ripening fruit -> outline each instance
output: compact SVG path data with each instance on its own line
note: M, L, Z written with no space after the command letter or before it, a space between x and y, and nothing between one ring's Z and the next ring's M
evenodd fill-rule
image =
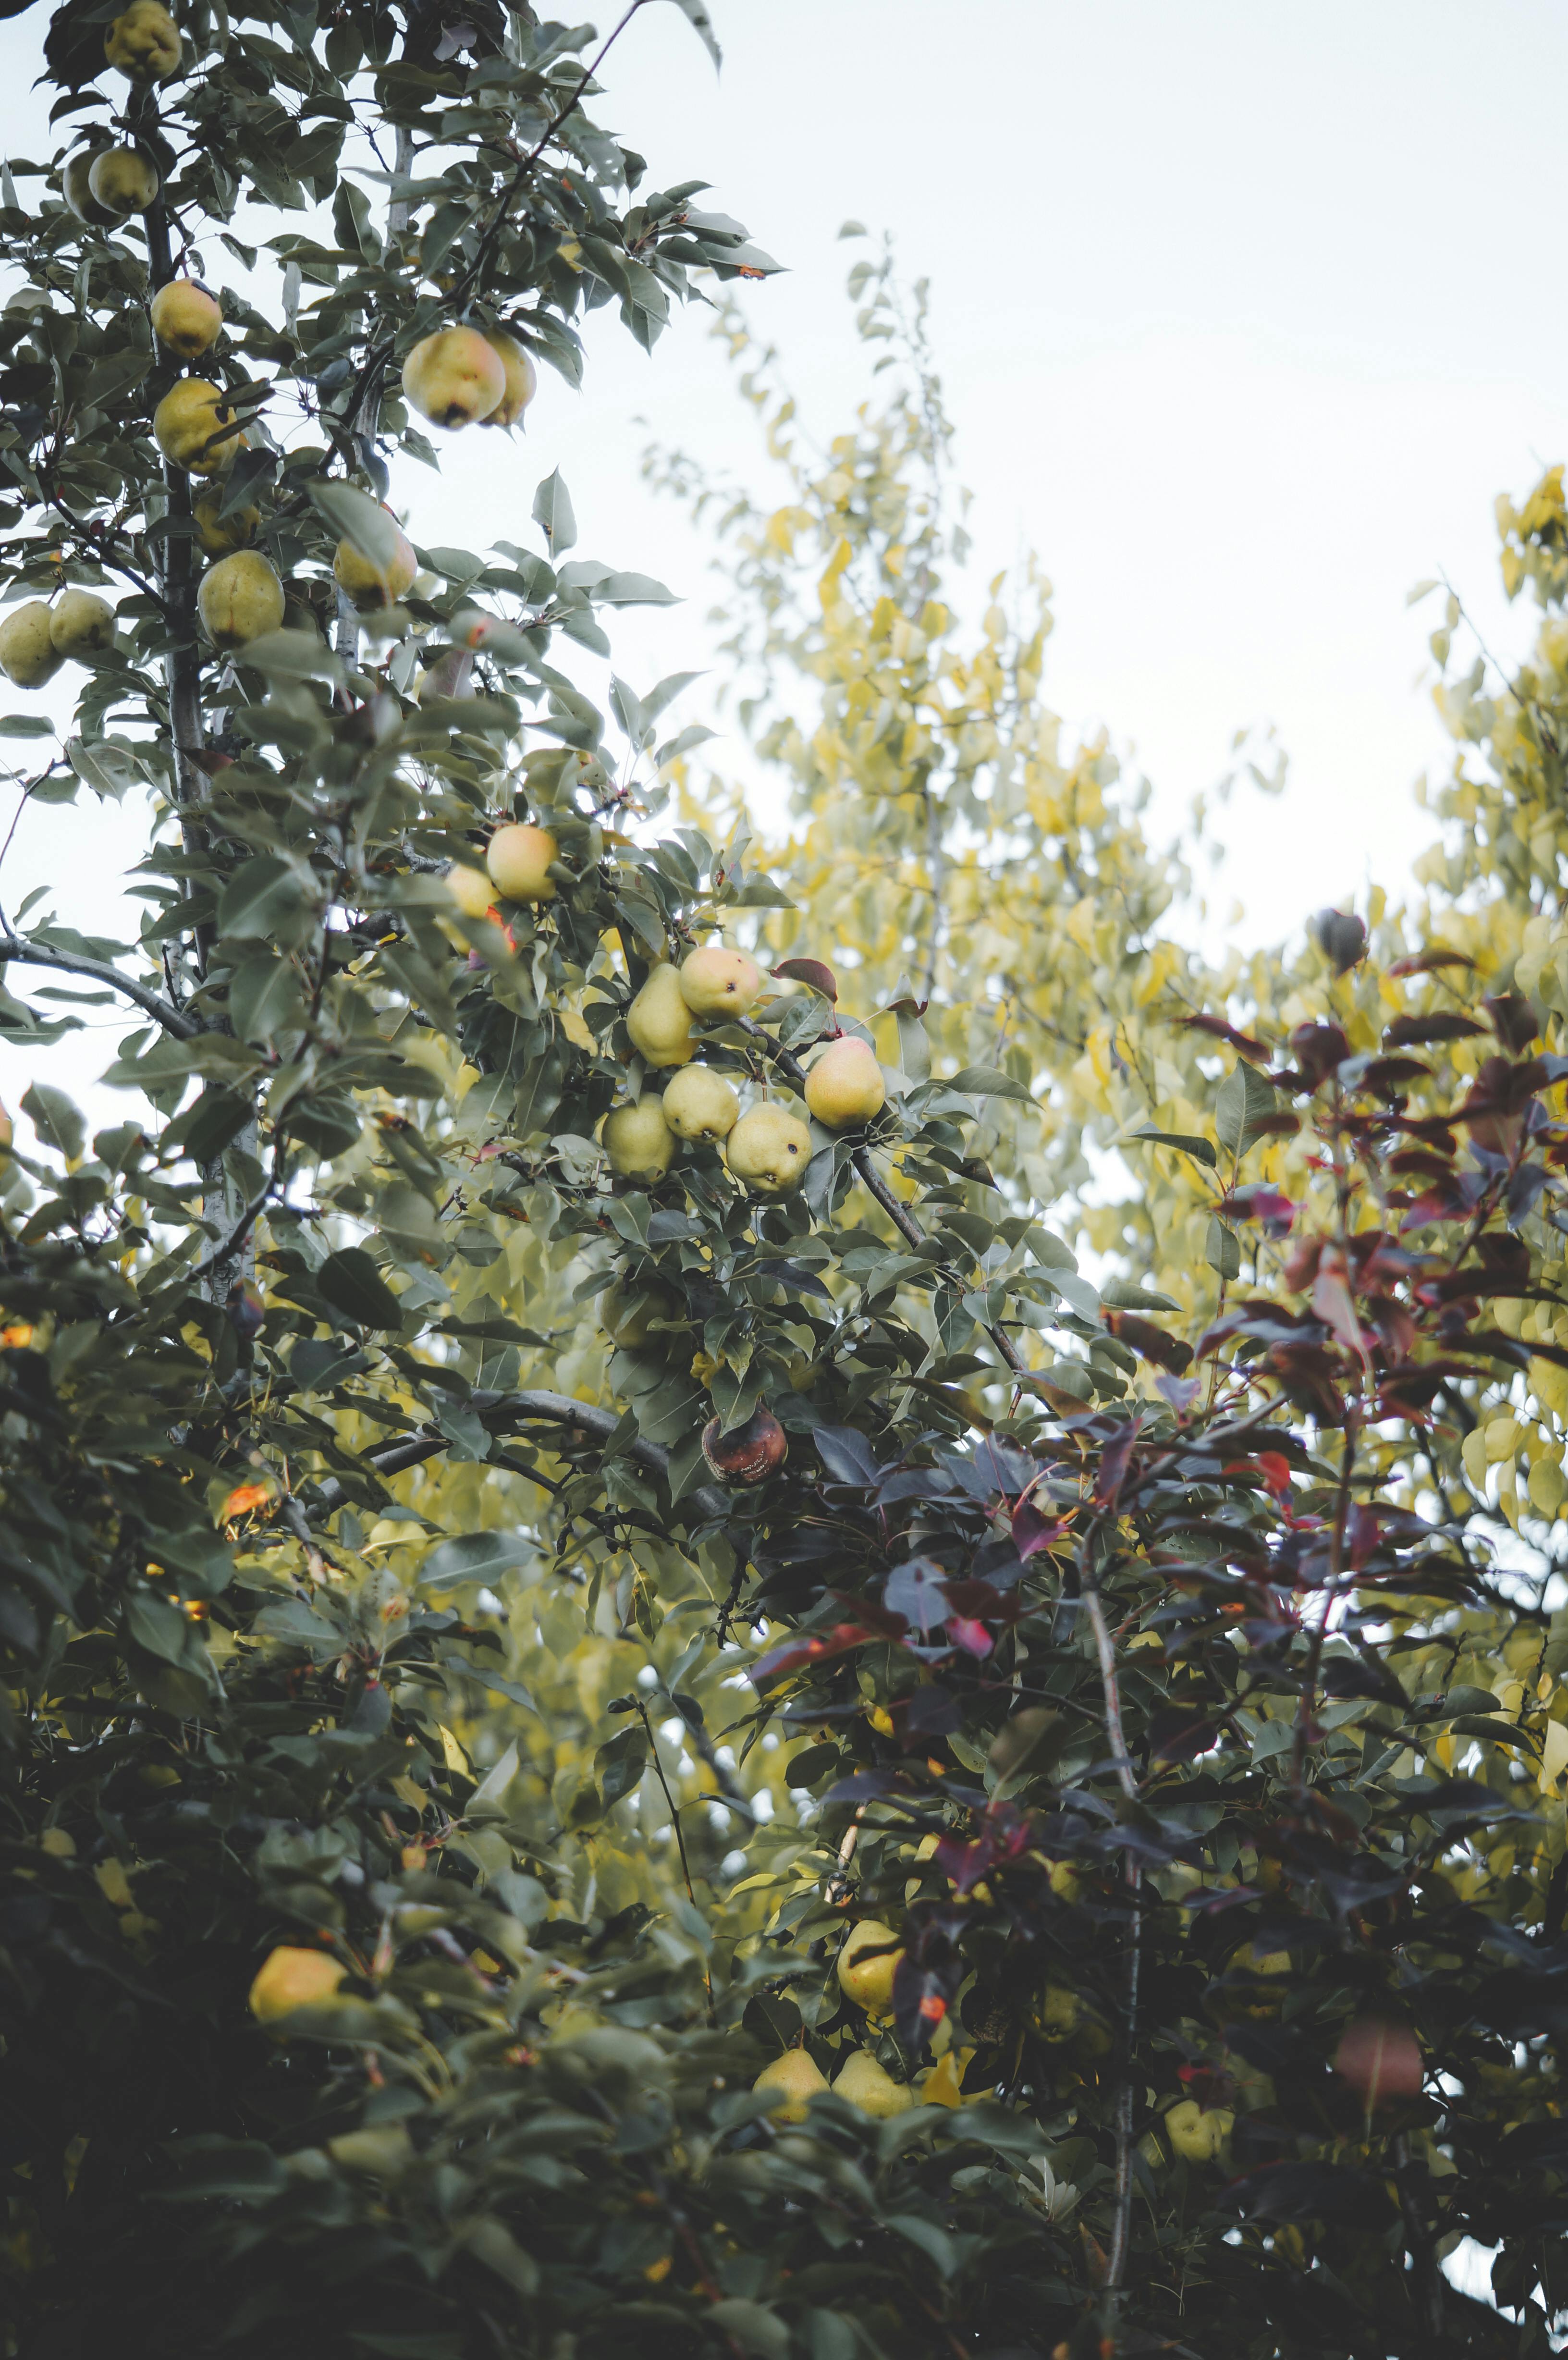
M428 421L452 432L490 415L506 395L506 369L502 355L479 331L458 326L438 332L419 341L408 354L402 370L402 389L412 407Z
M53 644L50 609L46 602L33 599L13 609L0 623L0 669L17 688L37 689L47 683L65 660Z
M913 2092L905 2085L895 2082L869 2051L857 2049L851 2055L832 2085L833 2093L869 2115L881 2119L891 2118L909 2109L916 2102Z
M951 2048L918 2085L919 2102L924 2105L937 2105L955 2110L963 2105L962 2081L966 2063L975 2052L971 2049L959 2053Z
M1210 2162L1219 2157L1235 2124L1233 2112L1224 2109L1204 2110L1194 2099L1185 2099L1169 2110L1163 2118L1166 2135L1175 2154L1190 2162Z
M853 2002L870 2012L882 2014L891 2007L894 1980L904 1953L894 1930L879 1921L865 1920L853 1927L839 1952L836 1972L840 1987Z
M537 392L537 371L529 354L513 338L500 330L489 333L485 339L501 361L505 376L505 388L500 402L480 421L486 426L509 427L521 417Z
M804 2048L787 2051L766 2067L754 2082L754 2090L779 2092L779 2103L770 2110L776 2118L789 2124L806 2121L810 2099L827 2092L830 2084Z
M300 2006L324 2005L334 1999L346 1971L340 1962L322 1950L280 1945L272 1951L260 1968L250 1988L249 2004L253 2014L263 2022L272 2021Z
M83 149L70 158L62 169L62 195L68 208L79 220L94 226L105 228L114 225L117 217L96 201L92 193L90 175L98 151Z
M169 80L178 70L181 60L181 37L169 12L156 0L133 0L130 7L109 25L104 40L105 61L135 82L144 84Z
M217 486L201 493L193 504L192 519L195 540L208 556L224 557L247 544L260 522L260 509L251 506L240 506L225 516L222 516L223 487Z
M645 1097L633 1105L614 1109L604 1120L600 1137L613 1170L621 1176L658 1179L667 1171L675 1153L676 1141L666 1121L659 1099Z
M718 1074L702 1065L691 1065L675 1075L665 1089L663 1103L666 1120L677 1136L692 1141L717 1142L726 1138L739 1117L739 1102L732 1087Z
M282 583L269 561L256 552L241 551L216 563L202 577L197 595L200 617L214 645L223 650L235 650L281 627L286 605Z
M725 1142L724 1155L730 1171L739 1181L761 1196L785 1195L801 1184L811 1155L811 1133L805 1124L779 1106L763 1103L741 1116Z
M452 899L463 915L473 920L487 918L494 905L495 888L487 873L465 863L455 863L446 873L445 881Z
M419 562L411 543L398 528L395 554L385 566L376 566L346 539L340 541L334 556L333 574L340 587L360 611L375 611L392 604L408 591L418 574Z
M778 1470L788 1457L788 1438L777 1417L760 1405L746 1421L726 1432L722 1429L722 1421L715 1415L703 1429L701 1438L702 1452L712 1471L729 1486L738 1489L758 1484Z
M153 297L149 309L151 324L161 345L185 362L195 359L211 347L222 331L223 316L220 303L211 292L193 279L175 279L167 282Z
M0 1153L8 1152L12 1144L14 1134L12 1120L8 1111L0 1104Z
M873 1048L860 1037L850 1035L834 1042L819 1057L807 1076L804 1098L812 1115L826 1127L836 1131L863 1125L879 1110L886 1098L886 1085Z
M677 970L666 961L656 965L627 1010L626 1025L633 1044L649 1066L663 1067L688 1064L694 1055L696 1044L691 1030L690 1011L681 990Z
M116 617L114 609L101 596L80 588L67 588L60 596L50 614L50 636L56 653L65 660L83 661L110 650L114 645Z
M486 869L496 890L513 901L534 902L556 898L557 888L548 876L549 867L559 859L559 842L550 831L529 825L512 823L497 828L491 837L486 854Z
M134 148L102 150L93 161L88 180L93 198L117 221L147 210L158 195L160 179L149 159Z
M238 415L222 388L197 377L180 379L158 403L153 414L153 434L164 457L173 464L199 475L216 475L228 468L240 448L241 435Z
M1048 1983L1042 1994L1030 2012L1033 2026L1048 2043L1056 2044L1067 2040L1079 2026L1082 2010L1078 1994L1068 1987Z
M757 964L742 952L711 945L693 952L680 970L680 988L687 1008L696 1016L742 1015L752 1006L761 990L762 978Z

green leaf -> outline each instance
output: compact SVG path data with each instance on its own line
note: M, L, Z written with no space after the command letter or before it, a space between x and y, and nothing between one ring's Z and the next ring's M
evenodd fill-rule
M55 734L56 724L46 716L18 714L0 716L0 737L24 738L48 737Z
M387 1284L371 1256L361 1247L341 1249L328 1256L315 1274L316 1284L322 1297L347 1318L358 1326L387 1329L400 1328L403 1315L397 1297Z
M298 871L289 862L270 854L242 862L234 872L219 901L218 925L221 935L234 938L275 938L280 926L297 912L305 890Z
M718 2328L751 2360L789 2360L790 2335L787 2323L775 2313L750 2300L729 2298L713 2303L704 2314L705 2322ZM685 0L677 0L677 5L685 5Z
M456 1535L441 1543L428 1553L419 1568L419 1579L422 1587L440 1589L472 1583L494 1586L527 1562L528 1551L519 1534L495 1530Z
M1236 1155L1243 1154L1258 1135L1258 1126L1276 1110L1277 1101L1273 1087L1247 1064L1238 1064L1220 1088L1215 1100L1215 1128L1221 1145Z
M717 71L722 67L722 52L705 0L673 0L699 35Z
M400 534L397 521L382 505L356 487L338 480L310 480L306 486L311 501L329 526L369 564L381 572L390 568L397 557Z
M1125 1136L1124 1143L1139 1141L1163 1144L1180 1150L1211 1169L1217 1168L1217 1156L1214 1144L1196 1135L1170 1133L1147 1126Z
M72 1163L82 1156L85 1142L85 1120L63 1091L45 1083L34 1082L20 1099L22 1110L29 1117L40 1140Z
M1211 1215L1208 1224L1205 1243L1205 1261L1226 1282L1238 1277L1241 1266L1240 1246L1235 1232L1215 1215Z
M941 1083L942 1088L972 1097L1003 1097L1033 1105L1032 1094L1021 1081L1000 1069L988 1066L965 1067L951 1077L944 1077Z
M557 469L537 487L532 510L532 517L545 533L552 559L574 544L576 537L575 519L568 492Z

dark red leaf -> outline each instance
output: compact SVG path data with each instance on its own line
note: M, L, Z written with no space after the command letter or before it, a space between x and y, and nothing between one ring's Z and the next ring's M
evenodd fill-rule
M842 1623L824 1634L791 1638L776 1646L748 1668L747 1676L754 1687L759 1687L803 1666L834 1657L876 1639L879 1633L858 1623Z
M1107 1306L1102 1310L1102 1320L1107 1330L1143 1358L1178 1375L1184 1371L1192 1360L1192 1347L1150 1321L1136 1314Z
M1141 1418L1137 1418L1116 1431L1102 1454L1093 1495L1096 1505L1112 1507L1119 1498L1134 1447L1141 1428Z
M1199 1014L1180 1020L1183 1028L1201 1031L1224 1041L1236 1049L1239 1054L1251 1063L1267 1063L1271 1054L1267 1045L1241 1032L1221 1019L1206 1014Z
M832 968L821 961L807 956L780 961L772 971L774 976L804 983L836 1005L837 998L836 978Z
M1454 1041L1480 1035L1486 1028L1470 1018L1455 1011L1432 1011L1399 1016L1386 1028L1384 1039L1387 1047L1393 1049Z

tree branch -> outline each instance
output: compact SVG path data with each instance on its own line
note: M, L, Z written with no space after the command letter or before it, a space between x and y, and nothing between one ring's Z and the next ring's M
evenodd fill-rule
M195 1037L201 1028L156 991L123 976L111 963L32 943L13 934L8 927L0 927L0 967L13 961L73 974L110 986L128 998L178 1039L186 1040Z
M489 1431L506 1434L536 1421L574 1426L590 1438L606 1442L620 1422L618 1414L553 1392L530 1390L515 1393L474 1393L469 1402ZM449 1438L441 1433L428 1432L367 1453L366 1463L380 1476L398 1472L441 1454L450 1447ZM701 1520L724 1520L730 1513L730 1496L714 1485L702 1485L686 1497ZM626 1455L649 1472L667 1477L670 1455L660 1447L637 1437L626 1445ZM331 1513L346 1502L347 1491L340 1479L330 1478L321 1484L313 1505L320 1513Z

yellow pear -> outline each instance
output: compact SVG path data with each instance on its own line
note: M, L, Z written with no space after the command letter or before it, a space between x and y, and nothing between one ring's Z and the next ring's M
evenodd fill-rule
M891 2118L909 2109L916 2102L912 2090L895 2081L869 2051L858 2049L853 2052L833 2082L833 2092L867 2114L879 2119Z
M63 659L81 661L106 651L114 646L116 611L102 597L81 588L67 588L51 609L50 634L55 651Z
M604 1119L600 1136L613 1170L622 1177L661 1178L673 1159L677 1142L665 1120L661 1102L655 1097L640 1098L636 1105L615 1109Z
M881 1109L886 1098L886 1085L873 1048L858 1036L846 1036L832 1043L816 1061L808 1075L805 1087L806 1102L812 1115L828 1128L835 1131L862 1126Z
M894 1978L904 1953L895 1930L879 1921L863 1919L851 1929L839 1951L836 1971L840 1987L852 2001L867 2011L885 2012L891 2007Z
M233 462L241 443L240 421L223 388L197 377L180 379L158 404L153 416L153 434L164 456L172 464L201 476L222 474Z
M419 567L412 544L398 528L395 554L384 567L373 564L347 539L339 541L334 558L333 574L340 587L358 609L370 612L394 603L412 585Z
M488 917L495 901L495 889L487 872L463 862L457 862L446 873L445 881L452 899L463 915L474 921Z
M500 402L479 421L487 426L508 427L520 419L537 392L537 372L530 355L517 340L501 331L489 332L485 340L500 359L505 375L505 388Z
M486 866L495 889L509 900L521 902L534 902L556 898L557 888L546 872L559 858L559 844L551 832L530 825L513 823L498 827L491 837L486 854Z
M223 650L235 650L281 627L285 606L284 586L271 563L259 553L241 551L214 563L202 577L197 595L201 619L216 647Z
M1205 2110L1194 2100L1187 2098L1170 2109L1164 2116L1165 2133L1175 2154L1191 2162L1209 2162L1218 2158L1229 2136L1235 2121L1232 2112L1224 2108Z
M181 58L181 37L169 12L156 0L133 0L130 7L109 25L104 39L105 61L135 82L143 84L168 80L179 70Z
M780 1196L796 1188L803 1179L811 1154L811 1135L805 1123L779 1105L765 1102L741 1116L725 1142L724 1154L729 1169L737 1179L759 1195Z
M92 162L88 181L93 200L119 221L147 211L158 194L159 177L150 161L136 148L127 148L102 150Z
M742 952L719 946L709 946L693 951L680 970L680 989L690 1011L702 1017L744 1014L753 1005L761 989L762 977L755 962Z
M149 309L151 323L160 344L184 361L194 360L212 346L222 331L223 318L221 305L209 290L192 279L173 279L159 289L153 298Z
M260 521L260 509L244 505L222 516L223 487L214 486L201 493L193 503L192 520L196 541L207 555L223 557L246 545Z
M93 226L107 227L114 225L117 216L97 202L91 191L91 172L98 151L82 150L69 159L62 169L62 194L67 207L78 219Z
M286 2015L296 2007L324 2005L334 1999L345 1972L344 1966L322 1950L281 1945L273 1950L256 1974L250 1988L249 2005L253 2014L264 2023Z
M402 388L410 405L426 420L452 432L490 415L506 394L506 368L501 355L478 330L457 327L436 332L416 344L406 358L402 373Z
M666 962L656 965L627 1011L626 1026L633 1044L649 1066L663 1067L688 1064L694 1055L696 1043L691 1031L690 1011L680 989L677 969Z
M789 2124L806 2121L810 2099L826 2092L830 2085L819 2068L804 2048L789 2050L764 2069L753 2084L755 2090L779 2092L780 2102L770 2109L776 2117Z
M0 622L0 669L16 686L28 690L41 687L53 676L64 660L52 639L50 609L46 602L34 599L12 609Z
M694 1141L717 1142L727 1137L739 1117L739 1102L732 1087L719 1075L704 1065L691 1065L675 1075L665 1089L663 1103L666 1120L677 1136Z
M937 2105L957 2110L964 2103L962 2084L968 2063L975 2052L971 2047L959 2051L951 2048L916 2085L919 2101L922 2105Z

